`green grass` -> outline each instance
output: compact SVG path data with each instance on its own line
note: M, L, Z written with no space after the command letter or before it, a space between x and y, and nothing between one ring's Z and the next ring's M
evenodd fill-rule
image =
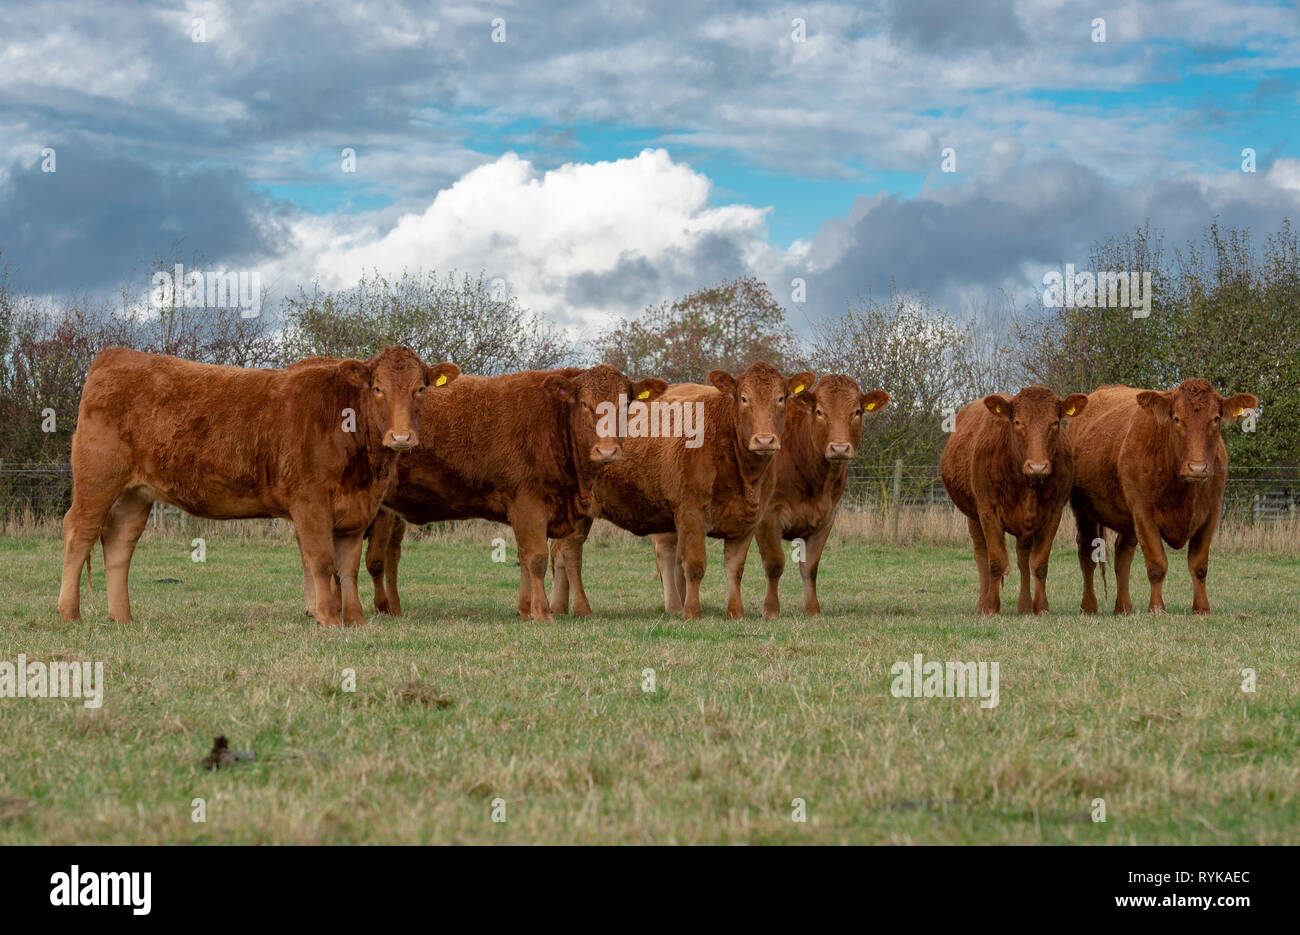
M83 623L63 624L55 611L61 545L48 538L0 539L0 660L91 659L105 665L107 685L103 708L87 710L79 700L0 699L0 843L423 843L427 842L756 843L1300 843L1300 633L1296 626L1300 559L1222 555L1211 563L1211 618L1189 617L1190 587L1181 555L1171 555L1167 617L1078 616L1079 573L1070 552L1056 553L1048 590L1057 614L977 619L974 564L966 548L834 545L821 566L823 617L803 617L795 569L787 570L782 619L721 619L720 551L712 545L702 622L665 618L648 545L593 539L586 567L596 618L539 624L516 619L517 565L491 563L488 542L408 542L403 562L405 616L327 632L302 615L298 557L292 542L209 540L206 565L191 563L187 541L145 534L133 568L134 624L108 622L98 553L95 594L83 598ZM895 699L889 667L920 652L928 659L998 661L1001 704L987 711L970 699ZM198 765L219 732L258 759L214 773ZM762 573L752 553L744 590L751 615L760 607ZM1240 690L1244 667L1258 671L1258 692ZM1096 797L1105 798L1107 822L1088 820ZM795 797L807 802L807 822L790 820ZM207 822L190 820L195 797L206 800ZM640 690L645 668L656 670L657 692ZM490 820L496 798L506 800L506 822ZM346 667L356 669L356 692L341 689ZM1133 594L1145 606L1145 580Z

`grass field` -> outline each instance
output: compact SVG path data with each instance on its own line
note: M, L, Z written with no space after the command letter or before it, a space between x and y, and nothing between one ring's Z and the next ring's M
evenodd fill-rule
M703 621L665 618L649 548L626 537L596 538L588 549L587 580L597 617L544 624L519 622L514 613L519 568L490 561L492 531L407 543L403 565L405 617L377 617L364 627L324 631L302 614L298 557L292 541L209 538L205 564L191 563L187 537L145 534L132 571L135 624L108 622L98 553L95 594L83 598L83 623L62 624L55 610L61 544L52 536L0 537L0 660L102 660L107 684L101 709L74 699L0 698L0 843L650 843L1300 843L1300 557L1227 552L1211 561L1211 618L1192 618L1185 561L1172 554L1167 617L1079 616L1079 573L1071 551L1058 547L1048 584L1054 615L977 619L974 564L965 546L835 543L822 562L822 617L802 616L793 566L786 573L781 620L722 620L721 549L712 543ZM999 662L1000 704L984 710L975 699L895 698L890 667L920 652L929 660ZM199 766L218 732L258 758L214 773ZM761 571L752 552L744 590L751 615L761 604ZM1257 692L1242 692L1242 669L1257 671ZM1147 588L1138 563L1135 602L1145 606ZM1106 822L1091 821L1095 798L1105 799ZM806 822L791 820L796 797L806 802ZM655 670L656 692L642 691L644 669ZM205 802L206 822L192 821L196 797ZM355 669L355 691L344 691L344 669Z

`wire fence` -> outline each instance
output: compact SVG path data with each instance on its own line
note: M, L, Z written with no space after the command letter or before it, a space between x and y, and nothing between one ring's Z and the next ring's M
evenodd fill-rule
M949 503L937 465L897 465L851 465L844 500L846 506L890 512L895 509L921 508ZM1300 512L1300 467L1232 467L1224 496L1224 518L1236 522L1255 523L1294 517ZM0 516L30 514L38 518L61 518L71 502L72 478L71 465L64 463L0 462Z

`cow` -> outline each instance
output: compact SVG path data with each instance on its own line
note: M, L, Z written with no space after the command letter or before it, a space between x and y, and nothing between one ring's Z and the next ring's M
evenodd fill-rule
M1009 532L1016 538L1019 575L1018 613L1046 614L1049 609L1045 588L1050 554L1063 509L1070 496L1074 472L1073 440L1061 422L1064 417L1078 417L1089 405L1089 396L1075 393L1063 399L1041 385L1022 388L1014 397L994 393L966 406L957 414L953 431L941 456L941 477L950 498L967 519L979 575L978 612L986 616L1000 613L1000 586L1009 565L1005 534ZM1035 582L1031 601L1030 578Z
M1225 400L1206 379L1192 378L1163 393L1118 385L1103 386L1091 394L1087 413L1070 427L1077 453L1076 473L1071 503L1078 530L1078 556L1084 579L1081 607L1086 614L1099 609L1093 586L1094 554L1104 543L1101 526L1116 531L1114 565L1117 588L1114 614L1131 613L1130 570L1137 545L1141 545L1150 586L1149 613L1164 613L1162 585L1169 568L1163 542L1176 550L1188 544L1187 561L1193 584L1193 613L1208 614L1210 610L1206 587L1210 545L1218 525L1228 470L1227 450L1220 432L1223 423L1235 422L1260 404L1256 396L1242 392Z
M575 615L591 613L581 581L581 552L593 519L600 516L640 536L675 532L678 545L671 558L658 554L661 569L680 567L682 582L673 573L662 574L666 611L694 620L702 616L698 590L706 568L706 537L723 538L729 619L745 616L739 585L750 543L776 487L775 458L781 447L789 401L809 388L817 378L808 371L787 378L768 362L757 362L737 377L718 369L708 374L711 385L677 384L660 398L660 404L700 405L704 429L700 446L691 448L683 437L628 437L622 461L605 470L596 483L594 508L569 537L553 545L555 603L567 610L570 584L575 587Z
M776 483L772 501L754 533L768 583L762 613L772 619L780 614L779 584L786 562L782 541L801 540L800 561L805 613L812 615L821 613L817 592L817 577L820 559L834 522L847 482L848 470L860 444L866 415L880 412L891 400L887 391L863 392L851 377L834 374L822 377L813 389L807 389L794 397L795 404L786 408L785 427L775 465ZM676 558L676 533L665 533L652 536L656 556L662 559L661 576L671 569L680 588L683 572L669 558Z
M366 563L375 584L376 608L399 614L401 606L395 583L405 524L477 517L511 524L522 568L518 610L522 618L554 621L545 590L548 537L566 537L589 511L595 479L624 455L617 419L605 418L623 400L653 401L668 386L656 377L633 382L609 364L594 367L512 373L494 377L464 376L421 415L420 432L434 435L438 442L403 458L383 502L385 511L375 522Z
M295 523L304 565L310 571L316 597L313 615L323 625L365 622L355 584L363 535L378 509L399 454L421 443L416 427L428 386L449 384L460 372L454 363L426 366L409 347L389 347L368 361L347 359L276 370L211 365L121 348L109 348L94 358L84 386L72 445L73 501L63 521L65 553L58 609L64 621L80 619L80 573L97 538L102 540L110 617L121 624L132 621L127 584L131 558L154 501L164 501L198 517L217 519L280 517ZM328 597L336 573L342 577L341 600Z

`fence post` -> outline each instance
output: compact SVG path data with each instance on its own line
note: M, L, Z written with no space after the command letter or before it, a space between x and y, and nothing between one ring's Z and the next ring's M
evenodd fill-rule
M901 495L903 464L903 459L899 458L895 461L892 488L892 506L890 522L890 529L891 539L897 543L899 536L899 516L901 505Z

